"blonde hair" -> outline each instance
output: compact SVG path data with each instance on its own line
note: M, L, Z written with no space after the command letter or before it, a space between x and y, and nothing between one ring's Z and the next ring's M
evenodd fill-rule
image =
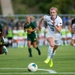
M51 7L50 10L55 10L57 12L59 10L55 7Z

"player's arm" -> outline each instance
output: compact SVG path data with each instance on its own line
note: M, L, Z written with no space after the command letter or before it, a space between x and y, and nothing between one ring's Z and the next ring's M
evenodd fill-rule
M72 33L72 25L73 24L69 25L69 29Z
M38 27L39 29L40 30L41 30L43 19L44 21L44 16L40 19Z
M69 30L72 32L70 33L74 33L74 31L72 29L73 19L70 26L69 24Z
M60 32L62 28L62 26L60 26L54 25L55 29L60 33Z
M56 30L60 33L62 28L62 21L59 22L58 25L55 25L55 21L53 21L53 24Z
M30 32L33 32L38 30L37 26L33 21L32 23L32 27L33 25L32 29L27 30Z

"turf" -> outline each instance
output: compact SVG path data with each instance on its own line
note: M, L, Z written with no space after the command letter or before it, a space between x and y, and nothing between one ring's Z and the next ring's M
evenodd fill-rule
M42 75L40 74L45 75L49 74L52 75L59 75L57 74L61 75L65 75L63 74L68 75L73 75L71 74L75 75L75 47L69 46L60 46L57 50L56 54L53 60L54 61L54 65L51 69L49 66L49 64L44 64L44 60L46 59L47 55L47 50L48 46L47 46L38 47L41 49L41 55L39 56L37 52L38 51L33 48L32 49L33 57L29 57L28 51L27 48L8 48L9 53L8 54L8 55L3 54L1 55L0 56L0 75L25 75L23 74L28 75ZM39 70L36 72L28 72L27 67L29 63L30 63L33 62L37 64L39 68L40 69L45 69L45 70ZM52 74L47 71L46 72L46 69L56 71L58 73Z

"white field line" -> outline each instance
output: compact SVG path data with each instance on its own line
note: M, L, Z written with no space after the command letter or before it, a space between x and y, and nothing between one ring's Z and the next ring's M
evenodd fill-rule
M3 73L5 72L1 73L0 74L1 75L9 75L13 74L20 75L18 74L24 75L24 74L28 75L29 73L30 75L34 74L32 75L37 74L51 74L49 73L53 74L51 73L60 75L69 74L67 75L71 74L69 75L75 75L75 72L57 72L53 70L47 69L38 69L39 71L43 71L41 72L21 72L23 73L18 72L14 72L14 73L9 72ZM0 70L26 70L28 68L0 68ZM43 72L44 71L46 72Z
M24 70L28 68L26 68L0 68L0 70ZM56 71L48 69L39 69L37 70L44 71L50 73L58 73ZM23 73L21 74L25 74L27 73ZM1 72L0 74L2 74ZM17 72L16 74L18 74ZM10 73L9 72L9 74L10 74ZM28 74L29 74L29 73L28 72ZM32 72L32 74L33 74L33 73Z
M14 74L19 75L26 75L24 74L28 75L32 75L36 74L39 75L37 74L42 75L47 74L45 75L49 74L50 75L50 73L44 72L25 72L21 73L17 72L15 73L0 73L0 75L9 75L13 74L14 75ZM58 72L60 73L55 73L55 75L57 74L60 75L68 75L66 74L71 75L75 75L75 72Z

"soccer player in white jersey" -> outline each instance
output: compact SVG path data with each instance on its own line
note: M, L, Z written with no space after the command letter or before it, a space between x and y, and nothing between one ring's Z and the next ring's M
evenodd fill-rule
M74 18L71 23L70 27L69 28L72 34L72 38L71 43L72 46L75 46L75 18Z
M42 25L41 24L43 20L46 22L47 22L48 28L47 39L49 43L48 53L48 57L47 58L44 62L45 63L49 63L49 66L52 67L53 66L53 62L52 59L55 54L57 48L61 43L61 37L60 32L62 28L62 20L57 14L57 8L55 7L51 7L50 10L50 16L44 15L46 16L43 16L40 20L38 28L39 27L40 30Z

